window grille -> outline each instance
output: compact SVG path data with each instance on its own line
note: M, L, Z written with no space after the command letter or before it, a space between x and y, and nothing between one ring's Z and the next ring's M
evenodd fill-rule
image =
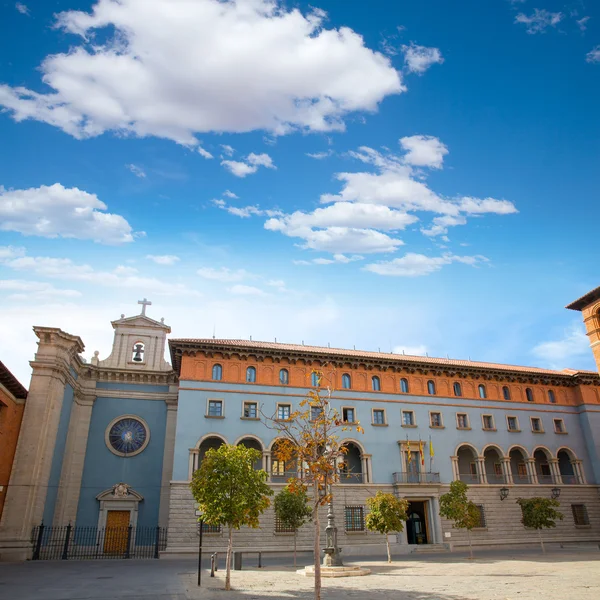
M487 527L485 514L485 510L484 505L478 504L474 505L477 507L479 514L479 523L475 526L478 528L483 528Z
M361 532L365 530L364 515L364 510L363 506L345 506L345 532Z
M221 532L221 525L211 525L203 522L202 527L203 534L220 534ZM199 532L200 525L198 522L197 528L197 532Z
M571 507L574 520L575 524L580 526L585 525L589 525L589 519L586 506L583 504L572 504Z
M275 532L278 533L295 533L295 529L284 522L276 515L275 516Z

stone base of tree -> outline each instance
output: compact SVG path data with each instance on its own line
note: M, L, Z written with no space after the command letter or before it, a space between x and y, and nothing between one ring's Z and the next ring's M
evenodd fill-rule
M340 566L336 567L332 566L329 567L321 566L321 577L325 578L346 577L352 577L369 575L372 571L369 569L365 569L358 566ZM311 565L297 571L297 573L308 577L314 577L314 566Z

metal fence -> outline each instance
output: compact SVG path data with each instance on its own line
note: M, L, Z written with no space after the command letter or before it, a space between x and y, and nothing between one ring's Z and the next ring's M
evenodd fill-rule
M79 527L68 525L59 527L42 525L33 528L31 539L33 550L32 560L74 560L97 559L158 559L160 551L165 550L167 541L167 528L155 527Z

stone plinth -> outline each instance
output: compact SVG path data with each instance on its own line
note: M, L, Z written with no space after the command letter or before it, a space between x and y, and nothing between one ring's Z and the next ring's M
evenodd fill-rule
M358 566L321 566L321 577L352 577L369 575L372 571L369 569L365 569ZM301 574L307 577L314 577L315 573L314 565L311 565L297 571L298 574Z

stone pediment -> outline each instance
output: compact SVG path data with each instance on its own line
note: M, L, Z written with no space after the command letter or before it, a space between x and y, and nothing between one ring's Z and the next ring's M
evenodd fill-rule
M130 486L125 483L121 482L102 492L96 496L96 499L100 501L126 501L139 502L143 500L143 496L137 492Z
M121 327L128 327L156 329L162 329L167 333L171 333L171 328L162 321L157 321L145 315L136 315L131 317L122 317L119 319L111 322L114 329Z

